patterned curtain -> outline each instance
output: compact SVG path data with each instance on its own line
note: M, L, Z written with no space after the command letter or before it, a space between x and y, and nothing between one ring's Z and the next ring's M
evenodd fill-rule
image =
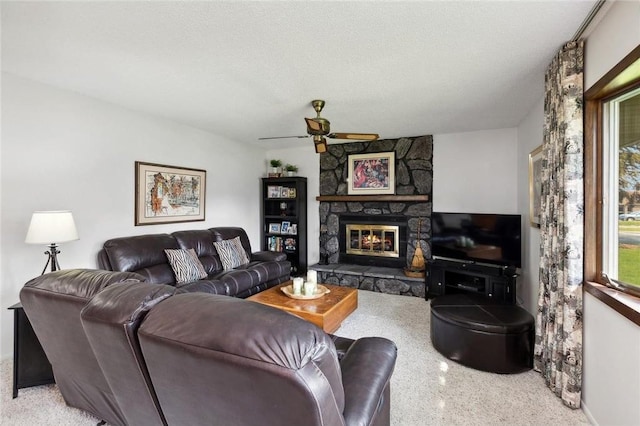
M534 354L534 368L542 374L548 386L569 407L580 408L582 381L582 331L583 229L584 204L583 191L583 41L566 43L550 64L545 77L544 134L542 161L542 178L540 228L541 248L539 293Z

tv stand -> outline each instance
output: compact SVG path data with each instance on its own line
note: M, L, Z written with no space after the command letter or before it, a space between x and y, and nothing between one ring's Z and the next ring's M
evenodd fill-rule
M426 287L425 298L429 299L440 295L457 293L478 294L508 304L516 304L516 282L518 275L514 268L496 266L471 262L464 262L442 259L433 259L428 261L425 280Z

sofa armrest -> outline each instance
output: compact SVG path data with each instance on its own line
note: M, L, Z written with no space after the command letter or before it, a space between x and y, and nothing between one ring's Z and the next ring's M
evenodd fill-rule
M350 348L355 342L355 340L334 335L328 334L334 343L337 353L340 362L344 357Z
M287 258L286 254L281 252L267 251L259 251L251 254L251 261L285 261Z
M97 261L99 269L105 270L112 271L113 269L111 265L107 254L105 250L101 249L98 254Z
M388 339L376 337L360 338L352 344L340 363L342 374L345 397L345 403L344 416L346 425L355 425L372 424L376 415L383 405L389 403L385 398L385 391L388 385L395 366L397 355L397 349L394 343Z

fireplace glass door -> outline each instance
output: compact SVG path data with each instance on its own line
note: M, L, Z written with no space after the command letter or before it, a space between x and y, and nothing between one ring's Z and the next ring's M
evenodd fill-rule
M346 253L354 255L378 256L389 257L399 257L399 241L398 236L399 230L398 226L360 224L346 224L346 236L348 239L346 246Z

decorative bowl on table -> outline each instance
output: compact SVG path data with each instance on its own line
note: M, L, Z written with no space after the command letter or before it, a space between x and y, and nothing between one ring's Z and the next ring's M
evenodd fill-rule
M304 293L298 294L294 294L292 285L289 285L281 287L282 292L287 296L294 299L307 300L316 299L321 297L328 293L330 293L330 289L320 284L317 284L316 290L314 294L310 295L305 295Z

